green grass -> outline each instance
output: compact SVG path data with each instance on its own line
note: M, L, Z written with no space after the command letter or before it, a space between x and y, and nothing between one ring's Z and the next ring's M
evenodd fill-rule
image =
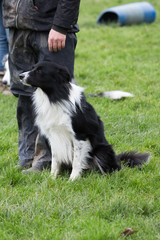
M159 162L160 154L159 121L160 97L159 78L160 41L160 2L156 0L150 0L157 12L157 20L152 24L142 24L137 26L119 27L114 25L110 26L97 26L96 20L100 12L106 8L133 1L130 0L105 0L86 0L81 3L79 22L81 31L78 35L78 43L76 51L75 68L75 76L78 84L84 87L86 94L112 90L120 90L132 92L136 97L118 101L113 101L102 98L94 98L88 97L88 101L93 105L104 122L106 137L117 153L128 150L137 150L141 152L150 152L150 162L140 170L123 167L121 171L104 177L95 172L86 172L82 178L72 183L68 181L69 172L65 172L54 181L50 177L50 171L45 171L40 174L24 175L14 167L18 161L18 136L16 118L16 112L17 98L0 94L0 205L0 239L5 240L36 240L40 239L55 240L115 240L122 239L121 234L128 226L138 231L126 239L147 240L153 240L160 239L160 166Z

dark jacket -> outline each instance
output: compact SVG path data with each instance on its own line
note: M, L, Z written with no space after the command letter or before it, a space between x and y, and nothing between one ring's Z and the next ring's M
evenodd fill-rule
M51 28L62 33L73 32L77 32L78 30L77 20L78 20L80 0L3 0L3 22L5 27L9 28L28 29L38 31L49 31Z

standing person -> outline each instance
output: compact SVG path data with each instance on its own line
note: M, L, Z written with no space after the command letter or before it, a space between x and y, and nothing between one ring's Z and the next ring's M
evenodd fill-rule
M74 67L74 57L76 44L77 40L75 35L79 30L77 23L79 11L80 0L47 0L49 1L41 0L3 0L3 21L5 27L9 28L9 61L11 76L11 90L14 95L18 97L17 112L17 119L19 131L19 160L18 165L21 169L28 168L27 172L33 171L36 172L48 167L51 163L51 155L49 146L45 138L39 134L37 129L34 125L34 115L31 100L31 96L34 90L33 88L22 85L19 80L19 74L23 72L31 70L32 66L40 61L46 60L55 62L59 64L67 67L72 77L73 77Z
M7 38L8 34L8 29L5 29L3 25L2 16L2 0L0 0L0 75L3 76L4 74L4 67L2 63L2 61L5 55L8 54L8 42Z

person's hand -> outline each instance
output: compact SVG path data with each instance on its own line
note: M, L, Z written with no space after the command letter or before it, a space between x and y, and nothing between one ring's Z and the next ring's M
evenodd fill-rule
M51 29L49 33L48 40L49 51L51 52L55 51L54 52L60 51L63 48L65 47L66 35L58 32L52 29Z

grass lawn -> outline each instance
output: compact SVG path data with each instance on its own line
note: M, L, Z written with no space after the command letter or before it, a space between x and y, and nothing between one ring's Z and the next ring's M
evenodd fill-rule
M7 240L85 240L115 240L122 239L121 234L125 228L130 227L137 231L126 239L147 240L160 240L160 165L159 161L160 155L160 89L159 85L160 79L159 75L160 63L160 1L150 0L151 4L156 8L157 16L156 21L152 24L143 24L135 26L122 27L116 26L97 26L96 20L101 11L106 8L131 2L131 0L106 0L82 0L79 21L81 31L78 35L78 43L76 51L75 68L75 76L78 84L84 87L86 95L110 90L121 90L133 93L136 97L118 101L113 101L99 97L95 98L87 97L89 102L93 105L104 122L106 138L113 145L116 152L136 150L150 153L150 162L140 170L123 167L121 171L109 175L103 176L95 172L86 172L82 178L73 182L68 182L69 172L64 172L54 182L50 177L50 171L44 171L40 174L24 175L14 167L18 161L18 138L16 118L16 111L17 99L12 96L7 96L0 94L0 221L0 240Z

